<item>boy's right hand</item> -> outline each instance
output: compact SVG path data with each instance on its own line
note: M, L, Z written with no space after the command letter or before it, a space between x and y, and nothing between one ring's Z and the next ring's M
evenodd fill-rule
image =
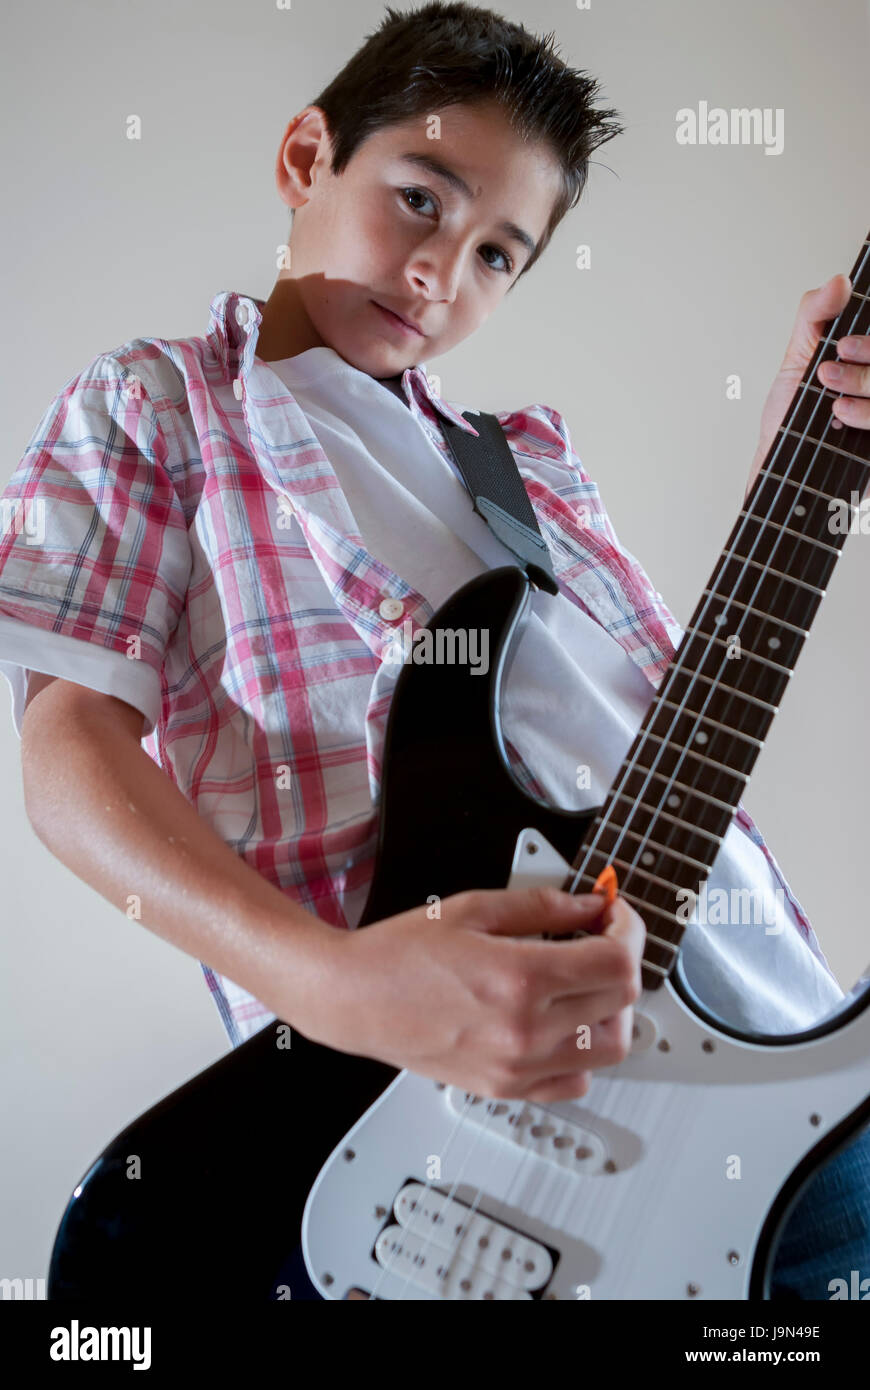
M440 901L440 918L430 919L426 905L346 933L333 930L336 950L326 989L308 1000L297 1025L308 1038L346 1052L372 1057L483 1096L549 1102L580 1097L589 1089L588 1070L621 1062L631 1048L633 1005L641 990L640 967L646 933L641 917L620 897L607 909L601 894L571 895L557 888L465 891ZM581 929L601 934L574 940L533 940L539 934L569 935ZM580 1025L589 1025L589 1046L580 1047Z

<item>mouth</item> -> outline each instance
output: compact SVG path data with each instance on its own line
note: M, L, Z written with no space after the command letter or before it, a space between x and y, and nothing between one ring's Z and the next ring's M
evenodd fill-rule
M370 301L381 314L384 320L404 335L408 337L421 337L426 336L416 326L393 311L389 310L375 300Z

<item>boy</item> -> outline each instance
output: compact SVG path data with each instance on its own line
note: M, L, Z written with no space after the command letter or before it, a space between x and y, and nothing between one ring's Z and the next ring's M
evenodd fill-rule
M206 338L135 340L95 359L50 406L4 496L46 506L43 541L10 532L0 543L0 667L11 682L29 819L53 853L102 894L200 961L233 1045L279 1016L313 1039L483 1093L552 1101L585 1095L589 1077L577 1069L576 1020L594 1024L586 1069L609 1065L627 1055L644 938L642 919L618 897L602 935L559 943L520 940L542 932L570 934L600 914L600 902L556 893L470 893L445 900L434 922L422 907L353 933L371 880L385 722L399 666L384 657L402 624L420 625L471 576L513 559L473 509L438 426L439 415L474 429L429 386L424 363L472 334L544 250L557 224L582 193L591 152L620 131L612 111L594 111L595 83L561 64L544 43L486 9L441 4L389 17L323 93L288 124L275 171L280 197L295 210L287 264L266 301L232 292L216 296ZM641 567L620 545L556 410L536 405L500 414L561 584L558 597L537 590L501 710L513 768L528 788L563 807L601 804L681 634ZM791 1031L814 1023L843 999L810 927L748 816L740 810L718 856L710 885L760 888L773 909L767 925L691 926L684 941L685 972L703 1000L727 1020L765 1031ZM823 1178L849 1171L854 1228L837 1232L839 1265L868 1252L868 1200L853 1176L868 1147L856 1145L808 1190L817 1206ZM792 1263L783 1286L827 1298L822 1266L803 1265L807 1197L789 1227ZM800 377L792 346L767 406L757 465ZM842 308L848 288L840 277L801 305L806 332ZM857 367L841 388L857 401L869 393ZM578 796L576 766L589 766L589 786ZM64 813L74 788L77 817Z

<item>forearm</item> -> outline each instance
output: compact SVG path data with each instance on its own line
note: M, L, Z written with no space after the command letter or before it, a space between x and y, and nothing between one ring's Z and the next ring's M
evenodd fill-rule
M250 991L276 1015L304 1029L303 1000L327 997L338 932L292 901L247 864L212 829L128 731L94 711L53 708L51 687L38 697L22 729L22 761L27 812L37 836L63 864L115 906L137 917L147 928Z

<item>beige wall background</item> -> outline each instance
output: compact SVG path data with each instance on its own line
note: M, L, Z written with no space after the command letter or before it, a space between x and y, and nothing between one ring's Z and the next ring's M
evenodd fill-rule
M541 261L476 337L430 365L447 397L495 411L543 400L565 414L576 450L599 486L622 541L639 557L681 622L686 623L740 506L766 394L780 363L802 292L850 269L870 223L870 12L864 0L657 0L592 0L588 8L554 0L509 1L495 8L541 34L554 30L563 58L601 78L605 103L620 109L628 131L598 152L589 187ZM2 104L5 363L0 379L4 429L3 486L52 396L94 355L135 336L204 334L210 300L222 288L267 296L288 222L273 183L274 154L285 126L378 24L384 9L369 0L150 2L148 7L13 0L5 6ZM196 962L150 934L79 882L39 844L23 813L19 753L5 681L0 683L0 847L3 893L3 964L0 1003L0 1277L42 1277L62 1210L75 1183L105 1143L135 1116L226 1051L229 1046ZM846 989L870 960L870 924L866 907L870 537L851 537L746 797ZM759 146L678 146L675 136L677 110L710 106L783 109L784 149L772 156ZM727 401L724 383L731 372L742 379L742 400ZM125 138L130 113L142 117L141 141ZM591 269L575 268L579 245L591 247Z

